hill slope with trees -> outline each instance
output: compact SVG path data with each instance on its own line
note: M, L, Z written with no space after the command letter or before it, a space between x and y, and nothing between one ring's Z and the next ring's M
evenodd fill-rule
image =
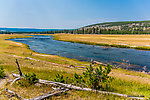
M74 29L74 33L83 34L150 34L150 21L125 21L123 22L109 22L96 24L90 25L76 29L75 31Z

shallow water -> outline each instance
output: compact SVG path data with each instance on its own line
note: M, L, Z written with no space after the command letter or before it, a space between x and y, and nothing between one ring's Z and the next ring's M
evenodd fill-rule
M30 49L31 49L37 52L41 53L57 55L64 57L70 58L77 59L81 61L90 61L90 59L91 59L105 63L117 62L121 62L124 60L129 60L129 62L128 63L141 66L147 66L147 69L150 70L150 51L137 50L133 49L117 48L112 47L106 48L102 46L97 46L82 44L67 42L59 41L55 40L54 41L52 36L41 36L43 35L37 36L36 35L33 37L27 38L13 39L9 39L18 42L24 43L28 45L29 45Z

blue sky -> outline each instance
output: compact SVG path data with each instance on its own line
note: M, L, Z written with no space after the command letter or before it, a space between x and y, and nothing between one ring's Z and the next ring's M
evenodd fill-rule
M76 28L87 25L97 23L113 21L119 21L140 20L150 20L150 0L0 0L0 27L24 27L45 28Z

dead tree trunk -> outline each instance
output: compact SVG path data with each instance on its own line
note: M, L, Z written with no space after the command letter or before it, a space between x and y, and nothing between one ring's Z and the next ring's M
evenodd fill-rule
M21 72L19 64L17 58L16 60L16 64L17 64L20 76L23 76L22 72Z

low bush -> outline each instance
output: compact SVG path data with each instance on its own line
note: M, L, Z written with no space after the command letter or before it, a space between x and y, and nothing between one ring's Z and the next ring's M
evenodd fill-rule
M3 67L0 67L0 78L4 78L5 76L4 70Z
M26 87L37 83L38 82L38 78L37 78L35 73L27 73L26 75L25 73L25 78L20 80L19 82L18 80L18 84L21 86L25 86Z
M56 75L56 78L54 80L57 82L65 83L65 81L64 76L59 74L58 72Z
M105 88L108 88L109 80L110 82L112 78L109 76L108 75L110 72L112 68L112 66L108 64L107 65L103 70L102 66L98 66L100 67L95 69L91 66L89 67L86 72L83 72L84 77L88 78L87 79L87 83L91 88L96 89L102 89L104 84L105 86L106 84Z
M62 83L64 83L68 84L73 83L74 79L73 81L73 78L65 77L64 76L59 74L58 72L55 76L56 76L54 80L54 81Z
M98 89L107 90L108 86L109 88L109 83L112 79L113 78L109 76L110 71L111 73L112 66L108 64L107 65L104 69L102 66L98 66L100 67L95 69L90 65L89 69L88 67L87 70L85 72L84 71L82 75L80 75L76 73L74 75L72 78L67 78L69 77L64 78L64 76L57 73L56 76L56 78L54 80L58 82L64 83L68 83L72 82L70 83L73 84L80 86L82 85L83 86L88 86L92 88L93 89ZM70 81L71 79L73 81ZM68 81L69 79L69 82Z

